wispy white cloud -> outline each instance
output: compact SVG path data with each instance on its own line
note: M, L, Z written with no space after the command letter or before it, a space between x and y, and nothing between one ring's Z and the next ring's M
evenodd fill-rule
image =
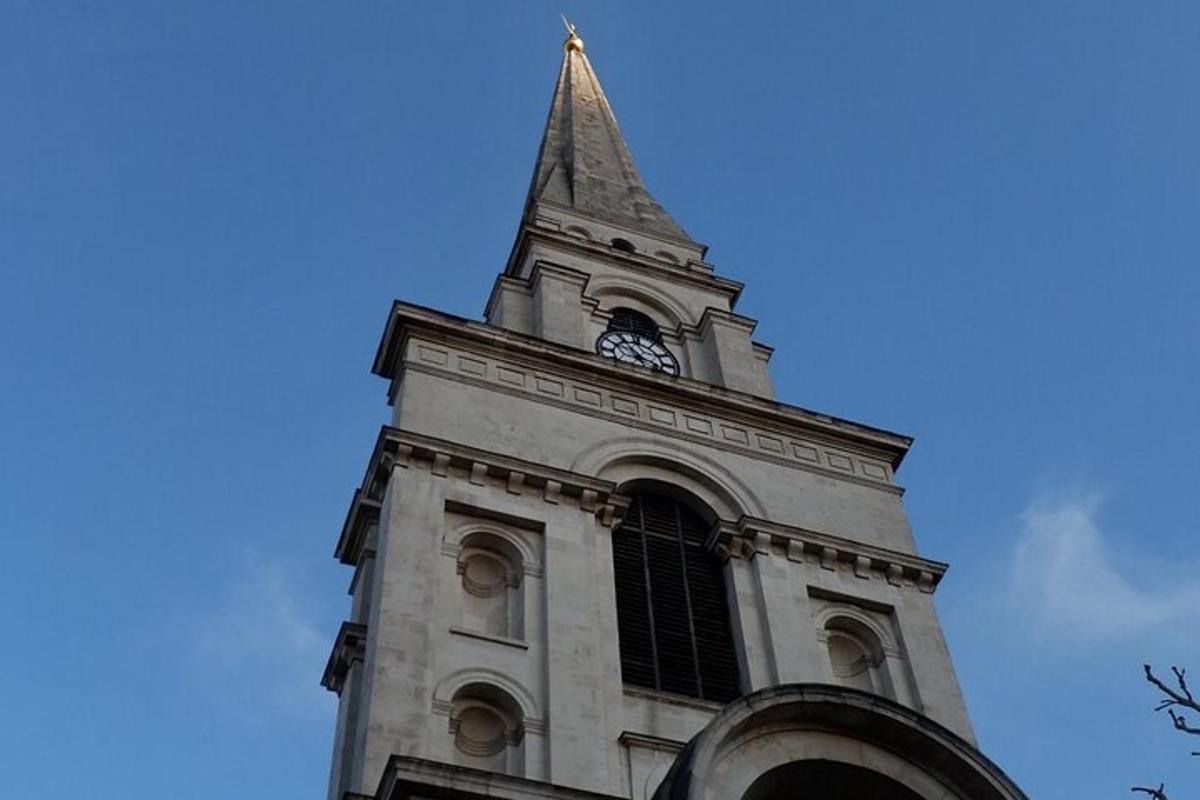
M1024 617L1042 629L1067 638L1097 640L1119 638L1194 618L1200 608L1200 581L1162 571L1156 580L1134 578L1145 573L1114 557L1098 522L1102 497L1093 494L1036 501L1021 516L1022 531L1016 547L1012 580L1014 603Z
M220 602L201 622L194 642L202 671L209 678L222 705L249 720L264 720L281 716L296 717L326 716L333 709L332 697L317 684L332 640L316 624L314 614L304 606L296 577L281 564L262 557L246 555L239 570L221 595Z

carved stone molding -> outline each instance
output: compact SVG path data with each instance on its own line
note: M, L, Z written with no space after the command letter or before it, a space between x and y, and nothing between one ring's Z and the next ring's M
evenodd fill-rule
M612 482L538 464L453 442L384 426L378 439L361 486L355 493L335 553L343 563L356 564L360 558L371 526L378 525L382 498L394 470L426 468L435 476L484 486L493 481L498 490L513 494L539 497L549 505L570 504L595 516L602 526L611 527L618 524L630 500L616 493Z
M371 529L379 524L380 504L378 499L369 498L361 488L355 490L334 554L343 564L354 565L359 563Z
M887 484L913 441L909 437L802 408L684 378L669 378L642 370L624 369L577 348L558 345L482 323L398 301L393 304L372 371L394 382L406 368L419 365L463 374L527 392L536 392L539 376L553 382L568 379L572 383L602 375L605 383L638 397L660 396L668 405L686 407L689 412L722 416L727 422L747 428L747 434L759 432L818 443L853 456L867 457L887 467L883 475L873 474L870 468L853 471L839 468L833 458L815 466L871 482ZM782 454L788 459L803 463L805 456ZM423 357L416 349L417 338L427 350ZM768 454L774 445L754 445Z
M379 800L410 800L429 796L429 791L438 797L491 798L495 800L625 800L627 795L616 796L551 784L538 780L473 769L410 756L392 755L388 761L375 796ZM525 726L527 733L537 733L527 720ZM422 787L434 787L431 791Z
M347 621L342 623L336 638L321 681L322 686L340 695L347 674L354 663L364 659L367 628L364 625Z
M849 575L866 580L883 580L892 585L914 587L925 593L932 593L949 566L943 563L824 533L748 517L743 517L735 523L724 521L718 522L713 535L713 543L717 552L725 557L752 558L769 552L771 547L779 547L789 561L812 564L832 572L844 567Z
M682 751L686 743L651 735L625 730L618 736L618 742L627 747L635 747L674 754Z
M452 376L456 380L484 385L488 388L597 417L608 418L627 425L666 434L841 479L896 493L902 492L893 482L892 467L883 455L874 456L812 436L802 436L796 431L753 424L715 411L621 389L620 385L609 381L588 380L441 343L413 340L403 357L405 370ZM633 373L636 368L614 363L603 368Z

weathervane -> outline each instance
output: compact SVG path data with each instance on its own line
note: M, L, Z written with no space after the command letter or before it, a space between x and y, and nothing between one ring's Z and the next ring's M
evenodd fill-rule
M577 32L576 26L563 14L561 16L568 35L568 37L563 45L565 51L576 51L582 53L584 49L584 43Z

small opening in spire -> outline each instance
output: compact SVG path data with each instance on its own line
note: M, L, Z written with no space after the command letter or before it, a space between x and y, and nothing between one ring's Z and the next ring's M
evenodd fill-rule
M611 240L611 246L617 250L628 253L636 253L636 247L629 241L622 238L615 238Z

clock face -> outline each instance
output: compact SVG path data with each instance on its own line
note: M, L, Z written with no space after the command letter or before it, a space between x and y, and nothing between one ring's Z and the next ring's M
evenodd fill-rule
M608 331L600 336L597 342L597 352L604 356L626 363L649 368L674 376L679 375L679 365L675 358L666 347L652 337L629 331Z

